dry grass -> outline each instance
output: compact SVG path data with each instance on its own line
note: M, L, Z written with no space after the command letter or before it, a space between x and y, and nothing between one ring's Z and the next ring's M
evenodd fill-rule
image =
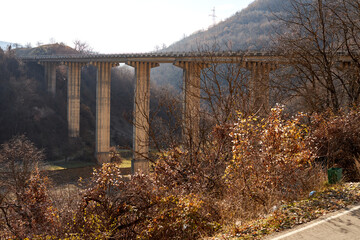
M251 221L238 221L234 224L223 227L223 232L214 237L206 239L261 239L267 235L284 230L289 229L297 225L305 223L316 219L324 215L358 203L360 202L360 183L345 183L343 184L329 185L327 184L321 189L312 195L306 197L301 200L292 202L282 202L278 206L274 206L271 213Z

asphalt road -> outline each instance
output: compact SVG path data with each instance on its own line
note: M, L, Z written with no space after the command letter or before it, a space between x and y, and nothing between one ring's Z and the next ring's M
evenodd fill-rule
M360 205L356 205L336 212L325 216L313 221L306 224L300 225L290 230L272 235L266 238L270 240L309 240L307 239L316 240L320 240L324 239L329 240L353 240L360 239Z

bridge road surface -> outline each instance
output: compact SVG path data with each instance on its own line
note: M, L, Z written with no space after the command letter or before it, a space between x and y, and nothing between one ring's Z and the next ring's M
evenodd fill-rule
M290 230L271 235L264 239L271 240L324 240L353 240L360 239L360 205L356 205L324 216L318 219L305 224L300 225Z

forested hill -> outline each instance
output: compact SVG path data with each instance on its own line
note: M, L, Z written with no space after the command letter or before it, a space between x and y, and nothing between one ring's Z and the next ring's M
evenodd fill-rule
M78 54L80 53L76 50L62 43L57 43L53 44L48 44L33 48L17 48L14 50L16 54L16 56L25 56L44 55L63 54Z
M289 8L290 0L256 0L246 8L237 12L232 16L205 31L199 31L179 41L174 43L167 48L160 50L165 52L182 51L215 50L251 50L256 51L261 50L265 50L271 45L271 37L277 29L277 21L275 16L280 16ZM170 84L177 87L181 86L182 71L170 64L166 65L164 64L157 68L153 69L151 75L152 81L160 85ZM220 48L212 49L216 42Z
M195 51L205 45L212 46L215 40L225 50L227 46L234 50L257 50L266 49L272 40L270 36L276 26L276 19L274 16L282 13L290 1L288 0L256 0L246 8L241 11L237 12L232 16L205 31L199 31L171 45L163 51Z

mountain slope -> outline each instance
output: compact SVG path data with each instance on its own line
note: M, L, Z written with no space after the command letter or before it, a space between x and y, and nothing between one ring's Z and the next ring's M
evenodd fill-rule
M63 54L79 54L79 52L72 48L63 44L56 43L54 44L48 44L33 48L19 48L15 49L16 55L19 56L25 56L44 55Z
M171 45L163 51L195 51L204 45L212 46L216 38L216 42L221 45L221 50L225 50L230 47L233 50L259 50L269 48L270 36L276 26L277 21L274 16L282 13L291 2L288 0L256 0L246 8L236 13L232 16L205 31L200 31Z
M215 43L219 45L218 50L251 50L255 51L260 50L265 50L271 46L271 36L278 24L275 15L282 15L284 11L290 5L290 0L256 0L246 8L236 13L232 16L205 31L199 31L169 46L168 48L161 50L166 52L206 50L211 49ZM152 81L159 85L163 86L167 84L180 88L182 79L182 70L170 64L162 64L161 66L152 70L151 77Z

